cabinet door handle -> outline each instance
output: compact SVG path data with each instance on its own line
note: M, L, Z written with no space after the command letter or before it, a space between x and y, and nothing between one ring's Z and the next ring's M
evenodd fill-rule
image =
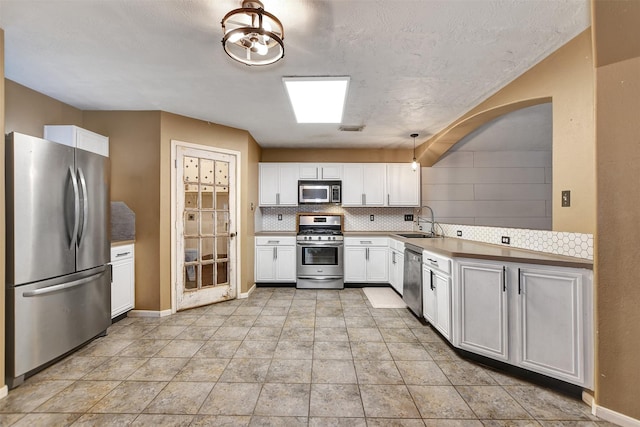
M431 290L434 290L433 280L434 274L433 270L430 270L430 286Z
M395 264L396 264L396 253L394 252L392 252L392 263Z
M388 193L387 198L387 205L390 205L390 196Z
M273 249L273 258L274 260L277 259L277 249L275 246Z
M507 288L506 281L506 266L503 266L503 273L502 271L503 277L503 292L506 292L506 286Z
M279 205L280 203L280 193L276 193L276 205Z
M518 294L521 294L521 270L522 269L518 268Z
M369 248L366 248L366 260L369 260Z

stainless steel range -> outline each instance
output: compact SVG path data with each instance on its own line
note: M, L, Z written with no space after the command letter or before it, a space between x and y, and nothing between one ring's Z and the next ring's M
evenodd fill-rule
M297 288L308 289L344 289L343 249L342 215L300 215L297 239Z

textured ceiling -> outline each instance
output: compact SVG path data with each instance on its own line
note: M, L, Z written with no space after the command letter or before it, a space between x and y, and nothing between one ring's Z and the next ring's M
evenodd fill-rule
M418 131L421 143L590 26L589 0L369 0L263 0L266 10L280 17L285 29L285 59L267 67L249 67L232 61L222 50L220 19L230 10L241 6L238 0L0 0L0 25L5 31L5 77L83 110L163 110L250 131L262 147L344 147L409 148L414 143L408 135ZM281 80L283 76L349 75L352 79L342 124L366 126L361 133L339 132L336 124L296 124Z

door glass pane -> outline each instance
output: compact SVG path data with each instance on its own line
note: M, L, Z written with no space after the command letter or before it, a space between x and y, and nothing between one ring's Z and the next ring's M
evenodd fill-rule
M214 286L215 280L214 275L214 271L215 263L209 263L207 264L203 263L202 266L202 286L203 288L209 286Z
M185 265L184 270L184 287L188 290L192 290L197 289L198 285L197 286L198 280L198 265Z
M217 262L216 264L217 268L216 281L216 285L219 285L228 283L228 272L229 266L228 262L224 261L226 262Z
M215 178L216 185L221 186L229 186L229 162L217 161L215 162L216 172Z
M213 193L214 187L211 185L200 185L202 201L202 209L213 209L214 207Z
M186 184L184 187L184 191L185 209L198 209L198 186L191 184Z
M194 262L198 261L198 238L185 238L185 262Z
M200 181L201 183L214 184L214 160L200 159L200 168L201 172Z
M216 258L217 260L226 259L228 258L229 238L227 237L217 237L216 240Z
M186 183L188 182L197 183L199 174L198 171L198 158L185 156L183 162L184 170L183 175L184 173L184 182Z
M198 215L196 212L188 211L184 213L184 232L185 236L198 236Z
M205 260L212 260L214 251L213 253L214 238L212 237L204 237L201 239L202 243L202 259Z
M212 236L214 233L214 220L215 212L201 212L201 234L204 236Z
M222 212L218 211L216 214L217 221L216 222L216 234L220 235L221 234L228 234L229 232L229 212Z
M227 187L216 186L216 210L229 210L229 191Z

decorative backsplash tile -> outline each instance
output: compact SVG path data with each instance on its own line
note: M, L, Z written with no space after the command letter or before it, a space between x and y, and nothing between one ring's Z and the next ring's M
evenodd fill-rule
M260 223L256 224L256 230L265 231L296 231L296 214L309 212L344 215L344 231L413 231L413 222L404 220L404 214L414 214L414 208L344 208L340 206L325 205L321 207L311 206L260 208ZM278 215L282 215L282 219L278 221ZM373 215L373 221L371 221L370 215Z
M344 227L345 231L414 231L418 229L417 225L413 222L404 220L404 214L413 214L415 219L426 217L427 211L413 208L345 208L338 206L324 206L320 207L304 206L286 207L260 208L259 213L256 217L256 231L296 231L296 214L300 212L308 212L334 214L343 214L345 221ZM457 237L457 230L462 231L462 239L500 245L502 236L508 236L512 247L580 258L593 260L593 236L589 234L515 228L493 227L453 224L437 223L436 231L448 237ZM430 226L429 222L421 222L423 231L428 231ZM370 221L370 215L374 215L374 221ZM278 215L282 215L282 219L278 221Z
M464 239L500 245L502 236L507 236L511 239L509 246L524 249L575 257L593 260L593 235L589 234L526 229L476 226L452 224L439 224L438 230L448 237L457 237L457 231L462 231L462 238Z

